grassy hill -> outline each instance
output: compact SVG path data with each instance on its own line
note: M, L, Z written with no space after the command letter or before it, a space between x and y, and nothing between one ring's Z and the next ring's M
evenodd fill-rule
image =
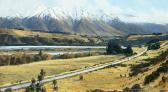
M161 88L162 89L168 90L168 86L167 81L168 81L168 77L167 73L160 73L159 77L158 77L153 81L149 82L151 83L147 85L144 85L145 78L158 70L165 62L165 60L163 59L159 59L157 58L161 57L165 57L161 55L163 54L162 53L168 50L168 46L167 42L160 42L162 43L162 47L160 49L156 50L151 50L149 51L145 54L133 60L131 60L128 62L126 62L117 66L101 70L85 74L83 74L83 80L79 80L79 76L58 80L58 92L84 92L88 91L89 92L92 90L98 89L101 90L105 90L100 92L112 91L117 90L121 91L123 89L127 87L131 88L133 85L138 84L142 87L144 92L150 92L148 91L155 92L159 92ZM46 88L48 92L52 92L53 88L53 86L52 82L45 84L45 88ZM134 71L131 70L134 65L136 68L141 70L136 72L139 74L132 76L129 75ZM145 64L150 62L154 62L152 63L159 62L156 64L151 64L148 66ZM165 79L166 82L163 81L163 77L164 75ZM143 67L138 67L139 65L143 65ZM159 60L156 61L152 61L155 59ZM168 68L166 67L165 67L166 69Z
M0 44L1 46L8 45L96 45L100 44L99 45L103 43L102 39L98 37L94 36L81 35L77 34L63 34L55 33L39 32L34 32L29 30L25 30L9 29L0 29Z
M31 78L32 78L37 76L40 70L40 69L44 69L47 73L46 77L47 76L49 76L65 72L69 72L70 71L87 67L102 63L110 62L115 60L118 59L125 57L121 55L120 56L114 55L107 56L105 55L97 55L99 56L84 57L80 58L66 59L50 60L39 62L32 63L28 64L19 65L9 66L1 66L0 69L0 84L1 86L5 84L9 84L18 83L20 81L22 81L29 80L30 82Z
M108 37L106 33L105 35L107 36L95 36L83 35L79 33L75 34L61 33L56 33L42 32L36 31L36 32L29 30L8 29L0 29L0 44L1 46L20 45L106 45L106 44L110 38L116 41L116 39L116 38L119 39L118 41L123 44L141 45L148 42L153 39L158 39L162 41L163 40L168 40L168 36L167 34L157 35L130 35L126 37L120 35L121 36L117 36L118 32L119 31L112 31L114 32L108 31L116 35L111 35L110 33ZM88 28L91 29L98 30L100 31L95 31L95 34L103 34L99 29L95 29L91 27ZM82 26L77 29L82 31L84 29L79 29L82 27L91 24L87 24L83 25L83 23L81 23L78 25ZM110 28L107 30L111 30L110 26L105 28ZM93 34L92 33L88 33L91 34ZM87 21L86 19L85 21ZM99 26L101 26L100 24ZM89 32L89 30L87 31Z
M41 62L37 62L33 63L20 65L6 66L1 66L0 69L0 85L7 85L11 84L18 83L21 81L29 80L30 82L31 78L32 78L37 76L41 68L45 70L47 74L46 76L49 76L61 73L73 71L74 70L83 68L96 65L99 64L110 62L120 59L126 56L122 55L97 55L99 56L94 56L78 58L68 59L67 59L49 60ZM133 48L136 53L140 52L143 49L139 48L135 47L136 48Z
M121 31L114 28L104 21L102 20L98 20L89 18L73 19L69 17L64 19L56 19L50 16L45 16L41 17L37 16L32 16L34 17L20 18L0 18L0 28L14 28L25 29L29 29L35 31L49 32L62 33L72 33L83 34L91 36L111 36L115 35L116 36L120 35L125 35L125 33Z

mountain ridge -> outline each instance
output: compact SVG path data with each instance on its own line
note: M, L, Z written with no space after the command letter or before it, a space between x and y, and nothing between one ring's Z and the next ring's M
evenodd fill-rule
M73 17L63 12L55 12L55 10L53 9L48 9L33 16L27 17L14 17L10 18L8 17L0 17L0 28L12 28L23 29L27 29L35 31L55 32L58 33L68 33L75 34L75 33L88 35L103 36L122 36L130 34L142 34L161 33L168 33L168 25L157 24L153 23L127 23L122 21L118 18L111 18L113 17L102 12L102 14L95 16L96 15L92 15L85 11L85 12L81 10L80 12L78 11L76 11L76 13Z

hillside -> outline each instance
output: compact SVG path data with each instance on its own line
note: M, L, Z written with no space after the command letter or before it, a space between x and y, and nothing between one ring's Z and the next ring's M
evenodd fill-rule
M40 32L34 32L29 30L25 30L9 29L0 29L0 44L1 46L18 45L96 45L101 44L103 43L102 39L96 36L90 36L74 34L75 35L71 34L54 33Z
M121 21L120 19L116 18L112 20L107 21L109 22L107 23L118 30L120 30L125 33L130 34L144 34L159 33L168 33L168 26L166 25L161 24L149 23L126 23Z
M90 16L91 15L85 16L80 16L80 18L76 18L68 16L62 18L60 14L60 18L56 18L50 15L51 14L47 14L42 16L41 15L37 15L29 17L19 18L21 17L11 17L13 18L1 17L0 20L0 28L10 28L24 29L28 30L37 31L61 33L81 34L92 36L124 36L130 34L143 34L162 33L168 33L168 27L167 25L151 23L128 23L124 22L117 18L107 18L105 21L104 18L98 17L95 18Z
M43 17L32 16L34 17L18 18L0 18L0 28L14 28L23 29L27 29L35 31L43 31L59 33L75 33L88 35L93 36L116 36L120 35L121 36L126 34L122 32L121 31L114 28L108 24L104 21L100 20L96 20L87 18L75 19L70 18L62 19L56 19L50 16L47 15Z
M58 92L84 92L122 92L122 90L126 90L123 92L131 92L133 91L127 91L131 89L136 90L132 92L137 92L144 90L141 92L158 92L161 90L168 90L168 83L167 85L168 79L167 70L167 65L168 61L165 59L168 54L168 46L167 42L163 42L160 49L156 50L151 50L149 51L145 54L139 57L119 65L118 65L104 69L93 72L88 73L81 75L83 76L83 80L79 80L79 76L76 76L69 78L58 80L57 79L58 88ZM51 81L50 83L46 83L45 88L46 88L48 92L52 92L53 88L53 84ZM150 84L145 84L145 82L148 76L153 76L148 79L154 79L148 83ZM144 88L137 91L138 90L134 86L139 84L141 88ZM153 77L156 72L160 73L157 77ZM134 74L136 75L131 75ZM113 91L116 90L118 91Z
M9 29L0 29L0 46L11 46L20 45L25 46L29 45L29 46L33 45L37 46L42 45L46 45L50 46L57 45L85 45L106 45L109 40L111 39L111 40L120 42L121 44L125 44L140 45L144 44L150 41L150 40L157 39L162 40L160 41L168 40L168 38L167 34L157 35L152 35L154 34L148 35L138 35L120 36L111 36L109 34L102 34L100 30L95 32L95 34L99 34L108 35L110 36L106 36L101 37L99 36L95 36L83 35L79 33L77 34L60 33L44 32L27 30ZM81 26L79 29L81 30L82 33L82 29L80 29L82 27L84 28L84 24L82 23L79 25ZM90 29L94 29L92 26ZM117 35L117 30L116 33ZM85 21L87 21L86 19ZM87 25L89 25L88 23ZM90 32L89 34L91 34Z

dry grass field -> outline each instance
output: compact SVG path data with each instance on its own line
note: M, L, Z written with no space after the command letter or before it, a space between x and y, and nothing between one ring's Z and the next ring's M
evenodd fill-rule
M39 72L42 67L47 73L49 75L57 74L63 72L78 69L82 67L91 66L102 63L109 62L123 58L123 56L116 56L110 55L108 56L102 55L100 56L95 56L82 58L78 58L62 60L46 61L41 62L39 63L35 63L18 66L9 66L1 68L0 70L4 70L8 69L7 71L3 71L5 72L9 71L13 73L16 72L16 69L17 69L17 76L20 78L18 79L14 79L15 81L21 79L29 79L36 76ZM87 81L79 81L78 76L73 78L68 78L64 80L60 80L59 83L59 87L64 87L73 86L72 89L69 89L69 92L74 92L71 90L74 90L76 92L82 92L85 90L97 87L102 83L110 83L109 79L113 78L115 76L108 76L112 74L112 72L108 74L105 78L104 74L105 76L107 73L103 71L109 71L105 69L105 70L98 71L98 75L96 71L85 76L85 79L86 79L88 75L88 79L90 79ZM5 78L1 79L3 83L5 83L10 82L6 80L14 81L12 80L12 76L6 76ZM51 88L49 88L53 86L50 85L52 83L46 84L46 86L48 90L47 92L52 92ZM135 47L137 48L133 48L133 50L137 53L141 51L143 49ZM67 88L59 88L60 90L58 91L62 92L66 92ZM85 82L86 87L80 87L80 83ZM97 81L97 78L102 78L101 81ZM121 68L121 70L126 70L123 68ZM119 69L112 71L114 72L118 70ZM108 77L107 81L106 82L106 77ZM98 77L94 78L92 78L96 76ZM87 83L89 83L89 84L87 87ZM24 90L19 90L21 92ZM24 75L25 76L20 76L20 75ZM92 81L92 83L89 82ZM79 88L75 88L78 87L79 86ZM28 71L30 72L25 72ZM92 77L89 76L91 75ZM94 85L95 87L92 86ZM18 90L16 91L17 92L18 92ZM15 69L13 68L17 68ZM32 69L33 67L33 71ZM15 70L11 70L13 69ZM116 76L118 76L117 74ZM77 84L78 86L76 86ZM102 86L103 88L103 85ZM77 87L74 87L75 86Z
M90 42L91 40L95 42L100 42L101 40L96 37L90 37L82 35L74 34L68 34L54 33L37 32L34 32L30 30L24 30L10 29L0 29L0 34L6 34L13 35L19 37L34 37L39 36L37 37L42 37L50 39L53 38L51 39L55 38L53 39L59 39L60 41L65 40L67 40L76 41L76 40L84 42Z
M54 60L44 61L33 63L21 65L9 66L4 66L0 67L0 85L3 85L7 83L12 83L12 84L22 80L30 80L34 77L35 77L39 74L40 70L40 69L44 69L47 73L47 76L58 74L64 72L66 72L78 69L83 68L90 66L92 66L96 64L104 63L113 61L117 59L123 58L125 56L119 56L111 55L109 56L101 55L99 56L95 56L79 58L69 59L62 59Z
M13 84L18 83L21 81L30 81L30 80L38 75L40 71L40 69L44 69L46 71L47 75L47 76L51 76L57 74L63 73L64 72L68 72L74 70L83 68L91 66L98 64L106 63L108 62L112 62L112 61L120 59L124 57L123 55L97 55L99 56L94 56L78 58L68 59L62 59L54 60L44 61L27 64L22 65L6 66L1 66L0 69L0 84L1 86ZM133 48L135 52L138 52L142 50L143 49L135 47Z
M150 35L132 35L128 37L128 40L136 40L144 38L153 37L157 37L157 35L150 34L152 35L148 34ZM160 36L164 36L168 34L163 34Z
M138 84L142 85L144 89L145 92L157 92L161 91L158 89L164 89L168 88L168 84L166 84L160 83L161 77L160 77L154 82L153 82L149 85L143 86L144 81L145 76L149 75L159 67L159 64L154 65L149 67L149 70L143 73L138 74L137 76L129 77L130 70L130 66L138 64L144 62L148 62L144 59L155 57L159 55L159 53L168 49L168 45L164 45L164 48L160 48L159 50L155 50L149 51L145 54L135 59L128 62L122 63L126 66L117 66L101 70L97 71L91 73L83 74L84 80L79 80L79 76L58 80L58 92L84 92L96 89L99 89L107 91L117 90L121 90L126 87L132 87L133 85L138 83ZM53 86L52 82L50 83L45 84L45 88L47 89L47 92L53 92ZM22 90L20 90L20 92L24 91ZM163 76L162 74L161 76ZM18 90L17 92L19 92Z

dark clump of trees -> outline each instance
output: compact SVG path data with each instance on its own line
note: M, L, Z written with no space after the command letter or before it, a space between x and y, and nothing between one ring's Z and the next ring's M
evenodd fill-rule
M167 61L161 65L156 71L152 72L153 73L145 77L144 83L145 85L150 83L151 82L152 82L159 77L161 73L168 73L168 61Z
M53 59L53 56L48 54L45 54L41 51L40 50L38 54L31 54L19 53L19 52L15 54L11 55L0 55L0 66L11 65L28 64L26 63L28 63L40 61L44 60L48 60Z
M33 78L32 78L30 86L28 86L25 90L25 92L47 92L47 91L43 86L43 81L46 74L46 73L42 68L38 76L37 75L37 79ZM58 91L58 89L57 80L53 80L53 91Z
M166 60L166 58L168 55L168 50L163 52L158 56L153 58L150 58L144 60L149 62L146 62L142 63L132 66L131 67L131 73L128 75L132 76L135 76L139 74L140 73L142 73L147 71L150 69L147 67L154 65L155 65L165 60ZM159 75L156 73L154 74L152 75ZM150 77L149 80L150 82Z
M164 52L163 52L157 57L151 60L150 65L154 64L154 65L160 62L166 61L163 63L162 63L158 69L150 74L151 75L146 76L144 82L145 85L150 83L151 82L152 82L159 77L161 73L167 73L168 71L168 62L167 58L168 54L168 50Z
M142 92L142 87L138 84L136 84L131 87L131 92Z
M158 71L154 71L156 72L151 72L153 73L145 77L144 83L145 85L150 83L151 82L152 82L161 75L160 74Z
M98 89L93 89L95 90L86 91L89 92L104 92L104 90Z
M152 43L148 45L148 50L155 50L160 48L160 43L158 42L154 43Z
M106 47L107 54L115 54L122 53L122 50L120 45L116 42L114 42L110 40L108 43L107 48Z
M129 45L125 48L127 49L123 49L124 53L129 56L129 55L133 55L133 50L131 45Z
M162 35L162 33L151 33L154 35Z
M134 84L131 88L127 87L123 89L123 92L143 92L143 90L140 84Z
M133 53L132 47L133 46L129 45L125 47L120 45L118 42L110 40L107 45L107 46L106 50L107 54L119 54L132 55ZM122 47L123 47L123 48L122 49Z
M154 39L152 40L147 43L148 49L149 50L155 50L160 48L160 43L158 39Z
M42 68L41 71L37 78L37 80L36 80L33 78L32 78L30 86L26 88L25 92L47 92L45 88L43 87L43 83L42 82L46 73L45 72Z

